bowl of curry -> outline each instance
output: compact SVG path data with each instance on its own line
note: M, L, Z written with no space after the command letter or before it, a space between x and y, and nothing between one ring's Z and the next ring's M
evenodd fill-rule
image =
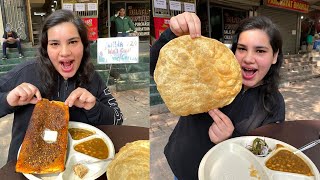
M275 171L279 171L283 172L299 174L307 176L314 176L314 174L310 166L303 158L289 150L283 146L279 148L276 148L272 154L270 154L269 158L266 160L265 165L267 168Z
M69 136L69 156L67 162L69 168L65 172L67 173L66 178L73 177L74 173L70 168L77 164L81 164L86 166L88 169L88 173L81 179L95 179L99 177L105 173L107 167L110 162L108 159L112 159L115 155L115 151L114 146L110 138L103 132L99 129L93 126L83 123L70 121L68 130Z

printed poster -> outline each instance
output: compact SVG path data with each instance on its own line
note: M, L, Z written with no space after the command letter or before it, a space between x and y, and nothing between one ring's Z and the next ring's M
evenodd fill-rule
M62 9L73 11L73 4L66 3L64 4L63 5Z
M154 0L154 8L167 9L167 1L165 0Z
M195 12L195 4L191 3L186 3L185 1L184 6L184 11L187 12Z
M98 38L97 43L98 48L97 49L98 64L112 64L133 63L138 63L139 61L139 37L135 36L136 37L125 37L103 38Z
M88 39L91 41L96 41L98 37L98 19L96 18L82 18L82 19L85 23L87 25L88 31Z
M181 2L177 1L169 1L169 6L170 10L174 10L181 11L182 10L181 6Z
M165 31L168 27L169 29L170 18L164 18L158 17L154 17L154 21L155 33L155 39L158 39L160 37L161 33Z

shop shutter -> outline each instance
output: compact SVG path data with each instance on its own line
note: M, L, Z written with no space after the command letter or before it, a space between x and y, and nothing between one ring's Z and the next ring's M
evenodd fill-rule
M297 12L284 10L277 8L272 8L264 6L260 6L257 11L259 16L260 15L261 15L269 17L278 27L281 33L283 40L283 53L286 54L296 54L297 44L297 39L299 31L297 29L298 18L298 14ZM294 35L292 34L292 30L296 30L296 34Z

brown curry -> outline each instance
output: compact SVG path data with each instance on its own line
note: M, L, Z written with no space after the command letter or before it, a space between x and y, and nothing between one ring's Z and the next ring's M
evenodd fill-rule
M88 130L77 128L69 128L68 130L69 132L72 137L72 139L77 140L79 140L92 135L96 132L93 132Z
M281 171L285 172L296 173L305 175L309 176L313 176L313 174L309 166L299 157L292 152L287 150L279 150L278 152L269 159L267 160L266 165L268 168L277 171Z
M100 159L104 159L108 158L109 151L107 146L105 142L100 138L95 138L90 140L89 140L76 145L74 148L77 151L90 156Z

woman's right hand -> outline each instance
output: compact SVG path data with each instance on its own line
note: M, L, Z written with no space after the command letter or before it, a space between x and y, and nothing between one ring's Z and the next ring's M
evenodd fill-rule
M195 13L185 12L183 13L178 15L171 18L170 21L170 28L173 33L177 36L180 36L190 34L191 38L200 37L201 35L201 23L199 18Z
M29 83L23 83L21 84L9 92L7 96L7 101L9 105L13 107L18 106L20 106L28 104L35 104L40 100L42 99L41 94L38 88L33 85Z

